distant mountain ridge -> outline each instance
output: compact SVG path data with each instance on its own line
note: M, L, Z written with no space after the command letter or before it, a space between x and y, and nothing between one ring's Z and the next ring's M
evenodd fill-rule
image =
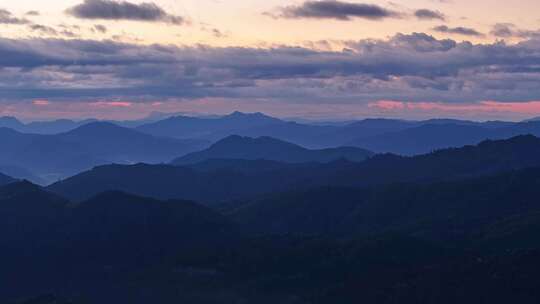
M177 116L137 127L137 130L157 136L164 136L178 138L185 138L206 137L215 138L221 136L212 134L216 132L223 134L237 130L281 123L281 120L259 113L255 113L247 114L239 112L235 112L228 115L216 118L203 118L183 116Z
M0 128L0 140L3 144L0 153L0 167L5 166L24 168L45 181L56 181L61 178L75 174L98 165L114 163L122 163L126 164L142 162L155 163L168 162L180 155L199 150L207 146L207 142L194 140L181 140L166 138L160 138L138 132L132 129L124 128L111 123L96 122L87 124L71 131L54 135L25 134L6 128Z
M360 163L340 160L328 163L306 163L300 164L270 163L258 160L212 160L188 166L146 165L123 166L119 165L99 167L51 185L48 189L69 198L80 201L106 190L120 190L141 195L163 199L178 198L195 200L208 203L244 198L268 193L326 185L331 186L359 187L406 182L415 183L432 182L488 175L509 170L540 166L540 139L533 136L520 136L508 140L484 141L480 145L442 150L429 154L412 157L404 157L390 154L376 155ZM251 161L258 170L246 169Z
M217 142L207 149L199 152L194 152L174 160L171 164L178 165L182 165L199 163L207 160L216 159L260 160L267 160L290 163L295 163L318 162L326 163L341 159L346 159L350 161L362 161L373 155L373 153L363 149L352 147L343 147L314 150L310 150L294 144L269 137L250 138L233 135Z

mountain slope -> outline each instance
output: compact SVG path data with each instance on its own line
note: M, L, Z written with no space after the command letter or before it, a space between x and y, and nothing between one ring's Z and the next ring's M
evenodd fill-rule
M447 241L475 239L475 242L489 243L495 240L500 244L503 239L506 244L517 244L517 239L505 238L505 234L521 235L540 225L540 217L530 217L540 213L540 204L534 198L540 196L540 168L515 171L498 175L449 182L422 184L401 184L360 189L348 188L324 188L286 193L246 202L228 211L239 222L252 229L258 227L259 232L278 234L286 233L309 234L322 234L346 236L371 236L389 233L418 237L434 241ZM529 238L525 238L529 243L523 242L518 245L535 249L536 244ZM529 216L521 219L522 214Z
M0 301L5 302L6 298L16 299L38 294L45 290L61 291L75 287L81 290L107 290L112 279L118 280L128 272L138 271L151 263L159 264L160 259L166 260L181 251L229 241L237 235L242 235L228 219L210 209L188 201L162 201L116 192L103 193L79 204L73 204L30 183L23 182L0 187L0 266L3 275L12 278L0 285Z
M279 119L273 118L260 113L247 114L239 112L234 112L232 114L217 118L202 118L182 116L173 117L160 121L144 125L137 127L137 130L157 136L164 136L178 138L193 138L198 137L211 138L215 138L214 132L220 133L266 125L277 124L283 123Z
M258 161L214 160L188 167L159 165L105 166L96 168L50 186L50 190L75 200L81 201L106 190L120 190L140 195L165 199L180 198L212 203L296 189L304 189L320 186L334 186L361 187L402 182L421 183L459 179L468 177L483 176L509 170L540 166L540 139L532 136L520 136L509 140L493 141L485 141L479 145L438 151L434 153L413 157L404 157L393 155L377 155L363 162L357 163L341 160L328 163L307 163L301 164L271 163ZM251 169L244 168L252 165Z
M0 173L0 186L6 185L15 181L15 179L9 176L2 173Z
M522 135L529 135L540 136L540 122L505 123L503 122L470 123L444 120L435 121L431 120L414 124L409 128L368 136L358 137L354 140L348 142L349 145L356 146L371 150L380 153L394 153L404 155L416 155L430 152L436 150L467 145L474 145L488 139L496 140L509 138Z
M164 162L174 158L178 153L183 154L190 152L199 147L205 146L204 141L186 140L181 140L159 137L150 136L128 128L121 127L111 123L90 123L69 132L57 135L58 137L70 142L77 143L84 147L85 151L100 158L104 158L111 162L129 163L140 162Z
M154 163L167 162L180 155L206 147L206 143L199 141L159 138L108 123L90 123L69 132L55 135L41 135L20 133L10 129L0 129L0 141L4 144L0 153L0 166L20 167L29 171L41 179L50 182L75 174L101 164L114 163L128 163L147 162Z
M340 159L346 159L352 161L362 161L371 156L371 152L359 148L345 147L317 150L310 150L297 145L268 137L252 138L236 136L230 136L216 143L206 150L199 152L195 152L174 160L172 164L179 165L192 164L212 159L230 159L253 160L268 160L291 163L314 162L329 162Z

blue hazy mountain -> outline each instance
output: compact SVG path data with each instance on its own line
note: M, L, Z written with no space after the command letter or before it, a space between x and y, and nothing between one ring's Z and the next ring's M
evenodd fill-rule
M7 128L0 129L0 141L4 144L0 153L0 166L11 166L22 168L47 181L55 181L61 178L78 173L98 165L112 163L135 163L142 162L157 163L168 162L180 155L199 150L207 146L205 142L198 140L181 140L155 137L109 123L89 123L69 132L53 135L24 134Z
M394 153L404 155L413 155L427 153L435 150L468 145L475 145L487 139L507 139L515 136L524 135L529 135L540 136L540 122L507 123L503 122L469 123L447 123L447 121L436 123L432 121L428 124L422 124L418 126L397 131L388 132L374 136L366 136L347 143L350 145L356 146L371 150L380 153Z
M63 119L47 121L37 121L28 123L24 123L20 121L14 117L0 117L0 128L9 128L23 133L42 134L55 134L69 131L86 124L97 121L96 119L90 119L78 121L71 120L67 119Z
M487 139L503 139L526 134L540 135L540 129L532 123L518 123L499 121L492 121L480 122L451 119L433 119L421 121L411 121L392 119L367 119L346 124L315 124L286 121L268 116L260 113L248 114L237 112L226 116L209 118L178 116L140 126L138 130L153 135L183 138L203 138L214 142L232 135L251 137L271 137L311 148L325 148L341 146L355 146L378 152L387 152L405 155L412 155L426 153L439 149L475 144Z
M496 133L494 130L475 125L453 124L427 124L401 130L384 133L374 136L367 136L353 141L348 144L355 146L365 147L379 153L394 153L404 155L411 155L427 153L435 150L476 144L486 139L495 138Z
M531 167L540 166L540 139L532 136L521 136L507 140L483 142L479 145L441 150L434 153L412 157L405 157L391 154L377 155L359 163L340 160L329 163L275 164L270 166L258 160L253 161L253 167L262 170L246 170L249 161L236 160L223 164L224 160L212 160L210 164L206 162L189 166L149 165L141 165L124 166L120 165L102 166L51 185L48 189L71 199L81 201L106 190L119 190L140 195L164 199L179 198L211 203L294 189L300 189L325 185L355 187L407 182L432 182L487 175L503 171Z
M27 169L20 167L9 165L0 165L0 172L14 178L18 180L27 180L35 184L43 186L47 184L47 182L33 173L31 172Z
M260 113L246 114L239 112L236 112L222 117L212 118L205 118L182 116L171 117L164 120L140 126L137 130L150 134L158 136L163 136L179 138L214 137L220 137L216 133L226 134L227 132L268 125L279 124L283 121Z
M23 128L24 126L24 124L16 118L14 117L6 116L2 116L4 117L0 117L0 128L8 128L16 130L19 130Z
M199 152L194 152L174 160L171 164L180 165L199 163L207 160L216 159L260 160L267 160L290 163L323 162L329 162L341 159L346 159L352 161L363 161L374 154L364 149L349 147L344 147L313 150L307 149L297 145L269 137L252 138L233 135L219 141L207 149Z
M8 184L16 181L15 179L3 173L0 173L0 186L6 185ZM1 170L0 172L2 172Z

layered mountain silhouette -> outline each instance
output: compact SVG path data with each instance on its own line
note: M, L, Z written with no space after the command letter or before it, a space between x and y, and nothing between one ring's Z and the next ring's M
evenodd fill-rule
M263 303L267 300L299 304L316 297L320 303L335 303L337 293L343 303L399 300L403 303L416 303L427 298L438 303L453 303L444 299L450 294L465 304L489 298L490 303L504 303L517 297L523 303L534 303L538 293L534 279L539 268L537 234L540 223L540 205L533 198L539 195L540 169L535 168L455 181L418 184L400 184L361 188L325 187L272 195L233 204L222 215L194 203L182 201L158 201L114 191L100 194L80 204L72 204L28 183L16 183L0 189L0 226L16 238L1 238L4 245L0 261L3 273L15 277L0 286L2 298L15 298L45 290L54 290L65 298L75 295L86 301L110 304L125 301L138 304L154 300L163 303L208 301L218 303L229 300L243 300ZM249 235L245 238L230 220L238 222ZM363 282L366 292L358 292L358 282ZM35 299L58 299L53 295ZM401 287L388 291L388 285Z
M486 141L478 145L442 150L429 154L412 157L404 157L390 154L374 156L360 163L341 160L328 163L272 164L269 168L267 162L253 161L255 167L268 167L264 170L245 170L248 161L213 160L190 166L145 165L121 166L123 165L103 166L67 179L50 186L50 190L75 200L83 200L106 190L120 190L140 195L164 199L179 198L208 202L223 201L289 189L314 187L323 185L342 186L367 186L403 182L432 182L493 174L498 172L529 167L540 166L540 139L533 136L520 136L508 140Z
M207 149L203 151L191 153L174 160L171 164L178 165L192 164L214 159L264 160L267 160L291 163L322 162L323 163L334 161L340 159L346 159L352 161L363 161L374 154L364 149L349 147L332 148L317 150L310 150L294 144L268 137L253 138L237 136L233 135L217 142Z
M203 118L183 116L176 116L160 121L144 125L137 127L137 130L157 136L162 136L180 138L191 138L202 137L215 139L224 136L228 135L227 133L245 129L269 125L280 124L281 120L259 113L247 114L239 112L236 112L222 117L212 118Z
M114 163L131 163L144 162L155 163L168 162L179 155L198 150L206 146L205 142L194 140L180 140L155 137L109 123L90 123L69 132L53 135L24 134L10 129L0 129L0 139L3 143L3 148L0 152L0 166L19 167L46 181L54 181L67 176L75 174L101 164Z
M63 290L72 286L86 290L94 289L98 286L107 290L110 278L106 279L107 273L117 275L143 268L157 260L170 258L185 248L195 248L212 244L217 245L241 234L227 218L210 209L189 201L159 201L114 191L100 194L82 203L74 204L27 182L18 182L0 188L0 244L3 249L0 255L1 275L12 278L0 286L0 299L28 297L38 290Z
M449 119L434 119L422 121L411 121L387 119L370 119L344 124L313 124L292 122L278 119L259 113L249 114L236 112L226 116L210 118L202 118L179 116L139 126L137 130L154 135L181 138L201 138L213 141L217 141L232 135L237 135L247 137L270 137L300 145L306 147L319 149L340 146L355 146L379 153L393 153L403 155L414 155L427 153L440 149L477 144L486 139L506 139L514 136L530 134L540 136L540 124L536 121L521 122L517 123L497 121L480 122Z
M56 134L66 132L72 130L89 123L96 122L96 119L90 119L78 121L71 120L67 119L63 119L48 121L37 121L28 123L24 123L16 119L18 118L5 116L6 117L0 117L0 128L8 128L24 133L40 134L45 135Z
M540 168L511 171L493 176L486 176L455 181L421 184L398 184L364 188L336 188L328 187L280 194L236 204L227 211L238 221L251 229L258 226L260 233L273 234L294 233L298 234L346 236L351 237L381 235L387 233L395 233L439 241L469 240L474 238L476 242L482 241L486 244L496 240L510 243L514 246L533 247L532 238L517 238L534 232L540 225L540 204L531 198L539 196ZM507 233L514 235L515 239L509 237Z
M30 134L22 129L30 126L10 118L0 119L0 142L0 267L3 280L0 286L0 303L115 303L262 303L316 304L352 303L537 303L539 298L540 246L537 241L540 228L540 142L537 122L477 122L443 119L416 121L374 119L345 123L296 123L257 114L236 113L222 117L174 117L153 123L89 121L68 131L70 121L44 122L41 133L58 133L53 135ZM84 171L44 188L23 179L37 181L43 176L63 176Z
M436 150L453 147L476 144L487 139L507 139L515 136L524 135L531 135L540 136L540 122L505 123L503 122L488 122L484 123L460 122L443 120L436 123L433 121L428 121L421 123L416 123L417 126L396 131L387 132L382 134L366 136L356 139L348 143L349 145L362 147L380 153L395 153L403 155L414 155L426 153Z

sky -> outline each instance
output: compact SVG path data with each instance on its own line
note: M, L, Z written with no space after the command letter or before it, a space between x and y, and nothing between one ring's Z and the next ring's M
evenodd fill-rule
M481 120L520 120L540 115L540 3L536 0L507 2L492 0L396 0L392 1L320 0L145 0L141 1L95 0L0 0L0 115L16 116L26 120L69 118L137 119L156 112L199 114L225 114L233 111L262 112L276 116L343 120L379 117L414 119L441 117Z

